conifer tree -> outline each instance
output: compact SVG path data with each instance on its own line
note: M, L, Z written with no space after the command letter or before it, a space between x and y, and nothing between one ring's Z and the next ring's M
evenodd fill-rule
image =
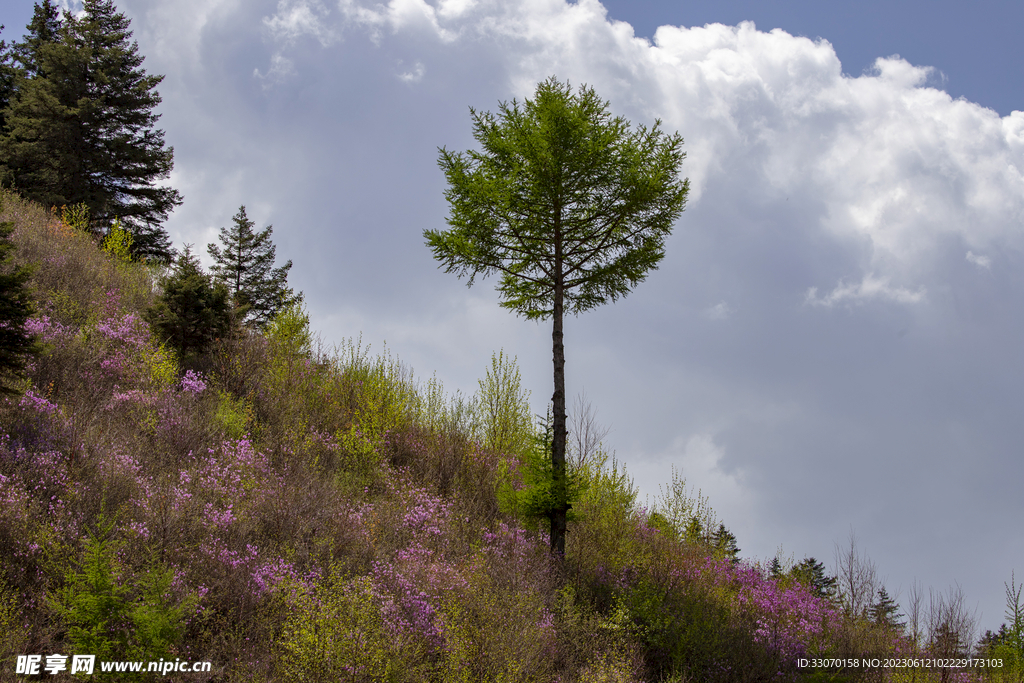
M868 610L868 618L874 623L901 631L905 625L906 622L899 620L903 615L899 613L899 606L888 594L884 586L877 591L877 597Z
M218 338L224 338L231 330L232 319L228 288L223 284L215 281L202 270L198 260L191 252L190 246L186 245L185 250L176 257L172 272L162 280L162 293L158 300L146 313L146 318L154 328L158 336L184 356L194 355L203 352Z
M15 267L10 264L10 252L15 248L10 239L14 223L5 222L0 224L0 394L9 394L15 392L9 381L16 378L23 372L27 358L37 351L37 345L32 336L26 332L25 325L33 310L26 284L31 272L26 266Z
M27 32L21 41L12 45L12 54L22 78L30 79L40 75L43 59L42 55L43 47L58 42L60 38L60 31L63 24L59 9L51 0L45 0L35 4L32 20L26 27Z
M551 78L538 84L533 101L501 103L498 114L471 112L475 137L483 150L454 153L442 148L438 162L448 180L449 231L428 230L423 233L435 257L448 271L467 278L470 286L478 275L500 274L501 305L529 319L552 319L553 404L553 437L551 449L553 504L549 514L551 550L564 557L567 513L570 509L566 477L566 409L563 319L566 313L577 314L628 294L664 257L664 243L686 203L689 182L679 178L683 140L678 134L664 135L658 122L650 129L632 130L623 117L613 117L592 88L583 87L573 94L571 86Z
M13 50L22 71L6 114L6 129L0 143L7 179L26 197L51 207L86 203L95 228L106 229L117 217L133 234L133 250L136 257L167 261L171 256L169 237L160 225L181 201L178 191L155 184L168 176L173 165L173 148L165 148L163 131L154 128L158 116L152 111L161 101L155 89L163 77L146 74L137 43L130 40L129 20L115 8L112 0L84 0L82 16L57 17L51 2L37 5L27 38ZM49 39L54 30L58 40Z
M17 71L14 66L13 50L4 40L0 39L0 134L2 134L4 127L5 113L13 96L15 79ZM0 36L6 26L0 25ZM2 176L0 176L0 182L2 182Z
M716 555L724 559L728 559L735 563L739 562L739 554L740 550L737 545L737 540L734 534L725 527L721 522L718 527L711 535L709 539L710 544Z
M248 326L262 330L270 323L278 312L302 300L301 291L297 296L287 285L287 275L293 264L289 259L282 267L274 268L276 248L271 240L272 226L267 226L260 232L253 231L255 222L247 218L244 204L233 218L233 227L220 229L220 238L223 248L211 243L207 250L216 263L212 268L216 278L227 286L235 306L237 316Z
M792 568L790 575L799 582L810 588L812 593L818 597L831 599L835 598L837 577L827 575L825 565L813 557L808 557Z

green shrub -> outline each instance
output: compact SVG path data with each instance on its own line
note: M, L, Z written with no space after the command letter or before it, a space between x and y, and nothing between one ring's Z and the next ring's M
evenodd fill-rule
M67 628L67 638L76 651L95 654L98 660L121 659L153 659L172 656L173 649L183 635L185 616L194 609L196 602L192 595L176 600L172 594L173 571L167 568L156 567L135 575L117 560L118 544L110 537L114 525L104 523L101 518L96 532L90 534L85 541L81 569L67 568L63 587L49 597L49 605L62 619Z
M302 593L284 628L282 643L281 670L286 680L304 683L371 682L384 681L391 683L422 680L420 676L424 671L423 652L415 642L396 633L387 626L382 608L382 596L375 591L369 577L348 578L335 571L311 593Z

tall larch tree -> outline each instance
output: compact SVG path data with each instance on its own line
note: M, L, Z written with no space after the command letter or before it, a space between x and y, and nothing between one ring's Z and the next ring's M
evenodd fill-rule
M212 243L208 245L208 252L215 262L211 270L219 281L227 285L236 309L236 313L247 326L263 330L279 311L302 301L302 293L296 294L287 285L287 275L292 266L291 260L275 269L276 247L271 240L273 228L269 225L260 231L254 231L255 222L248 218L244 204L235 215L231 227L219 229L222 248Z
M577 314L628 294L664 257L664 243L685 206L689 181L679 178L683 140L678 134L665 135L657 121L653 127L633 130L623 117L613 117L593 89L585 86L574 93L569 85L551 78L538 85L533 100L499 104L499 114L471 112L475 137L483 150L457 154L441 148L439 162L449 184L445 194L450 206L447 231L426 230L426 242L446 270L468 278L470 286L478 275L500 274L501 305L529 319L551 319L554 380L553 403L551 548L564 556L568 509L565 454L567 439L563 318L566 312Z
M169 238L161 225L182 199L178 191L162 185L173 167L173 148L165 147L163 131L155 128L159 115L153 112L161 100L155 89L164 77L146 74L137 42L131 41L130 21L108 0L84 0L82 16L55 17L51 2L38 5L26 39L15 47L15 58L23 72L6 113L6 129L0 140L0 149L9 181L26 197L49 206L86 204L94 230L106 231L116 218L133 234L133 257L167 261L171 255ZM55 28L58 40L49 40Z

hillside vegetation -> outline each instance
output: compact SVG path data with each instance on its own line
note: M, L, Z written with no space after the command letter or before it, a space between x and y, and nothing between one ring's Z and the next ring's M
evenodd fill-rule
M158 300L160 273L12 193L3 193L0 220L14 221L15 264L31 264L35 313L27 325L46 350L32 361L18 394L0 402L0 675L8 678L17 654L90 653L104 660L210 660L212 673L179 675L185 681L475 681L587 683L636 681L915 680L1020 679L1020 622L985 652L1008 659L1002 670L798 667L800 658L924 657L966 654L957 640L919 642L884 609L856 608L814 561L765 567L738 560L733 538L702 500L675 476L653 510L642 507L625 469L604 451L591 420L580 410L570 437L570 481L573 500L564 559L552 557L536 510L545 510L545 449L550 439L531 416L514 362L497 353L475 397L447 396L437 381L419 381L390 354L373 355L357 341L329 350L317 347L300 308L289 307L261 331L240 327L181 358L145 322Z

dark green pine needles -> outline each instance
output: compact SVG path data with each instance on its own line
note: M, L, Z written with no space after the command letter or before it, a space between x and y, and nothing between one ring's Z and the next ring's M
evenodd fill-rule
M14 267L11 263L10 253L15 248L10 239L13 228L13 222L0 223L0 394L11 394L16 392L13 383L22 375L28 357L39 350L34 338L26 329L26 324L33 311L30 295L26 285L30 275L30 269L24 266Z
M183 199L177 191L157 183L167 178L173 166L173 149L164 146L164 131L154 128L159 116L153 112L161 100L155 89L164 77L146 74L136 42L131 41L130 21L108 0L83 0L83 14L59 16L53 3L47 0L37 7L24 42L14 44L5 57L13 57L14 78L4 116L5 127L0 142L3 183L12 184L23 196L46 206L70 206L83 203L88 207L93 229L106 230L117 217L133 234L133 257L168 261L171 256L170 240L160 225Z
M289 259L282 267L274 268L276 248L271 240L272 226L268 226L258 233L253 230L255 222L247 218L245 207L243 205L233 218L233 226L220 229L220 241L224 247L208 244L208 251L215 262L212 270L217 280L227 286L235 306L236 314L246 325L258 329L265 329L279 311L302 301L302 293L296 294L287 285L287 275L293 264Z

